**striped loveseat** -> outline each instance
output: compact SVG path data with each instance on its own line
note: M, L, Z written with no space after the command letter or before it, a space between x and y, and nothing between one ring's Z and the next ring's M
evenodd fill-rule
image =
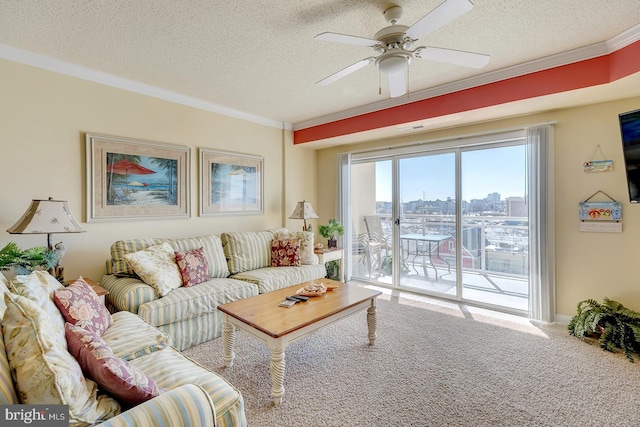
M54 325L65 322L52 299L52 293L62 285L46 272L35 272L27 276L17 276L9 283L0 272L0 401L0 406L17 404L68 405L70 426L96 425L109 426L165 426L169 427L214 426L246 426L244 403L241 393L218 375L200 366L169 345L169 337L133 314L126 311L112 313L112 322L101 337L115 355L132 365L154 381L161 390L160 394L133 407L129 404L122 404L103 390L90 378L85 378L78 362L68 352L64 332ZM20 409L25 407L7 407L7 411ZM4 408L0 420L6 420Z
M251 232L234 232L179 239L164 239L158 238L121 240L112 244L105 274L100 284L108 290L107 305L112 312L127 311L136 314L146 322L166 333L170 338L174 347L182 350L220 336L222 332L222 313L217 310L217 306L230 302L326 276L325 266L318 264L313 251L313 234L309 232L291 232L283 228ZM154 289L137 276L124 256L165 242L169 243L177 251L185 251L202 247L209 269L209 280L194 286L176 288L161 297ZM271 267L271 243L274 239L297 238L303 241L302 251L307 253L301 257L304 264L299 266Z

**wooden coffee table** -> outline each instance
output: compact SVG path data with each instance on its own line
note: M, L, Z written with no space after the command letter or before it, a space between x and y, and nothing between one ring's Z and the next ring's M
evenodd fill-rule
M374 345L376 337L376 299L381 292L327 279L319 279L222 305L217 308L224 313L223 340L225 366L232 367L235 355L234 348L236 327L264 342L271 351L272 396L276 405L280 404L284 393L285 349L289 344L314 332L325 326L358 312L366 309L367 315L369 345ZM322 296L312 297L306 302L297 303L290 308L280 307L279 303L302 287L311 283L327 283L338 286L335 290L329 291Z

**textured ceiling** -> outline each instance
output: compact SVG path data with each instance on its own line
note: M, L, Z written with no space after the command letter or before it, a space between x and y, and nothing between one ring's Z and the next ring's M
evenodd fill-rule
M371 48L316 41L314 35L327 31L369 37L386 25L382 12L393 4L403 6L404 14L399 23L410 25L437 6L443 0L309 0L301 1L279 0L156 0L152 1L112 0L93 1L43 0L0 0L0 43L185 95L228 108L279 122L295 124L379 102L388 98L386 83L382 81L382 94L378 94L379 75L373 64L327 87L316 86L315 82L363 58L375 55ZM635 0L474 0L475 9L420 40L419 44L485 53L493 56L488 66L479 70L415 59L410 66L409 90L415 92L608 40L640 24L640 3Z

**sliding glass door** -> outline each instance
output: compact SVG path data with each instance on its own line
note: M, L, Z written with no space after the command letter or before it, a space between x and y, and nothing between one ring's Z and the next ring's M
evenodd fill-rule
M398 242L396 256L399 266L397 286L431 294L439 294L459 299L459 292L456 277L457 248L455 240L456 232L456 209L457 205L456 190L456 151L445 151L397 158L398 180Z
M527 186L527 147L523 133L516 136L477 144L455 142L394 150L357 156L350 164L351 198L351 266L352 278L404 290L526 314L529 308L529 210Z
M472 148L461 151L461 186L462 198L465 202L461 218L462 248L463 252L460 268L462 272L462 299L488 305L495 305L518 311L527 311L529 294L528 267L529 242L526 167L527 162L526 145L522 142L517 144Z

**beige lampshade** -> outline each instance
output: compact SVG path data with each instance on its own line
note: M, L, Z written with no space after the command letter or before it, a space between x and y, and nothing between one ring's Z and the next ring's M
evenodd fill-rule
M311 231L311 226L307 227L306 219L310 219L319 218L315 212L310 202L305 201L297 202L297 205L294 211L289 218L292 219L304 219L303 231Z
M27 210L23 215L14 225L6 230L11 234L48 234L48 248L52 250L51 233L74 233L85 232L74 217L68 206L67 201L49 199L47 200L33 200Z
M306 201L302 201L297 203L297 205L295 209L289 218L292 219L312 219L319 218L317 214L314 211L311 203Z

